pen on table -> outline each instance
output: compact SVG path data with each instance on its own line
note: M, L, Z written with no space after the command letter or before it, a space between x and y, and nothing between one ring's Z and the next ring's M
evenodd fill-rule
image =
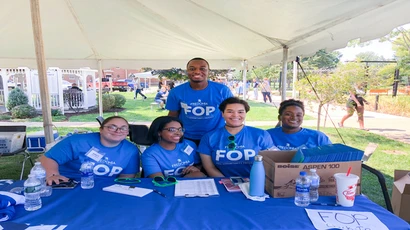
M339 204L333 203L310 203L313 205L329 206L341 206Z
M163 193L155 189L153 189L153 193L154 192L166 198L166 195Z

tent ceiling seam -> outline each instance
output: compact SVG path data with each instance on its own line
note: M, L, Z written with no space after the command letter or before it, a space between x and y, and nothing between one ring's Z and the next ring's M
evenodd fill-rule
M99 54L97 50L93 45L91 41L86 35L85 31L81 23L78 18L74 9L71 3L71 0L65 0L66 4L72 15L77 25L81 32L81 33L87 42L95 57L98 59L100 58ZM89 57L93 55L88 56Z

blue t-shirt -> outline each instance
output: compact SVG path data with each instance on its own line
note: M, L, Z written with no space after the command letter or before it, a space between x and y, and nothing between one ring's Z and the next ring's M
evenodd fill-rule
M161 172L165 176L172 176L179 177L183 176L182 171L187 167L199 163L200 159L197 150L196 144L193 141L185 140L181 143L177 143L175 150L167 150L162 147L157 143L154 144L145 150L141 157L143 170L146 177L152 174Z
M225 122L219 109L219 105L226 99L233 96L233 95L229 88L222 84L210 81L208 81L208 86L202 90L194 90L190 87L189 82L180 85L171 90L167 99L166 109L170 111L179 111L179 118L182 122L186 131L183 136L195 140L200 140L205 133L220 127L224 126Z
M248 126L244 126L242 130L234 136L236 140L232 141L228 140L228 136L233 136L223 127L206 134L201 140L198 148L198 152L206 155L210 155L214 164L225 177L238 176L245 177L249 177L251 167L254 161L254 157L262 150L266 150L274 147L273 143L269 134L264 130L257 128ZM233 142L235 147L231 148L228 146Z
M125 139L118 145L114 147L106 147L101 144L100 139L100 133L88 133L86 134L76 134L65 138L59 142L45 154L45 156L54 160L59 164L59 170L60 174L70 178L79 178L80 174L79 170L81 165L86 159L95 162L94 173L96 176L111 177L116 177L120 174L134 174L139 172L140 161L137 147ZM86 153L93 147L98 150L99 154L104 155L98 162L94 159L87 157Z
M328 137L323 133L319 131L303 128L298 132L290 134L284 133L281 126L277 128L273 128L266 131L271 135L271 137L275 146L281 150L290 150L304 148L312 148L324 145L332 144Z

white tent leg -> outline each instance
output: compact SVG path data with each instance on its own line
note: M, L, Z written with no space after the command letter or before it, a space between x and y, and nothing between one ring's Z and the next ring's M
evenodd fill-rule
M247 60L243 60L242 63L243 71L242 78L243 84L242 88L243 96L243 100L246 100L247 90L246 86L247 82L247 77L246 79L247 74L248 64L247 65Z
M99 74L99 88L98 92L100 93L98 93L99 97L98 95L99 105L98 103L99 107L99 116L103 117L103 113L102 100L102 79L103 75L102 66L101 60L98 60Z
M286 100L286 90L287 86L286 82L287 70L287 65L288 51L288 47L284 46L286 47L283 47L283 52L282 69L282 96L281 100L283 101Z
M297 82L298 66L298 62L294 61L293 62L293 81L292 90L293 88L292 93L292 98L296 99L297 97L297 93L295 87L296 82Z

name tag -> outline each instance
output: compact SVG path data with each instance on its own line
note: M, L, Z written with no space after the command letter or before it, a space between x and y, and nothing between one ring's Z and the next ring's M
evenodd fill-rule
M86 156L91 159L95 161L95 162L99 162L104 155L105 154L101 154L97 148L92 147L85 155Z
M188 155L190 156L193 150L193 148L189 145L187 145L183 151Z

